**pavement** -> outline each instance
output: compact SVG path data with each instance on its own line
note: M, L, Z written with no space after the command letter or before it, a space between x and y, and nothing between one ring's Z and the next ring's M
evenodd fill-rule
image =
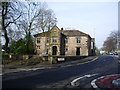
M13 72L27 71L34 70L32 71L39 69L49 69L61 67L67 67L76 65L88 63L93 61L97 59L99 57L97 56L91 56L87 57L83 59L73 61L67 62L63 62L59 64L44 65L38 65L26 66L20 65L22 66L10 66L4 65L6 66L2 65L2 74Z

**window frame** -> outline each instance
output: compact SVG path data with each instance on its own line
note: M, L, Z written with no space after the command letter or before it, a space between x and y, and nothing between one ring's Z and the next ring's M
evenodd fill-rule
M68 47L65 47L65 52L68 52Z
M38 44L36 47L37 50L40 50L40 46Z
M76 38L76 42L78 45L81 41L81 38Z
M52 43L57 43L57 38L52 38Z
M69 37L65 38L65 43L68 43L68 38Z
M49 38L47 38L46 42L49 43Z
M37 38L36 41L37 44L41 43L41 38Z

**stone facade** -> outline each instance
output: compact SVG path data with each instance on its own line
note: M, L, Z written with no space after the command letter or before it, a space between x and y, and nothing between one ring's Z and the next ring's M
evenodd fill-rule
M93 54L93 50L94 44L92 43L93 41L91 37L89 35L78 30L65 30L61 29L61 30L56 26L55 26L49 31L45 32L34 35L35 39L35 50L36 54L43 55L53 55L60 56L58 55L74 56L88 56Z

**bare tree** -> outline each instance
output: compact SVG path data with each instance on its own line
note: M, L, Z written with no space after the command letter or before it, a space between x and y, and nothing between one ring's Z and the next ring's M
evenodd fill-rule
M104 50L109 52L114 51L117 49L117 45L118 33L117 31L112 31L109 36L110 37L106 37L108 38L104 41L103 48Z
M115 50L115 45L114 38L113 37L109 37L104 41L103 48L104 50L110 52Z
M42 7L41 8L41 13L38 18L38 26L37 26L42 32L50 30L55 24L56 26L57 21L57 17L56 19L54 12L50 9L48 9L46 3L43 3Z
M21 9L23 13L20 19L17 23L17 24L19 28L20 29L24 30L25 34L26 42L27 49L26 47L27 51L28 53L29 51L29 46L32 42L31 38L32 36L31 37L31 32L36 29L36 25L38 24L37 19L41 13L41 3L35 2L23 2L21 6Z
M56 19L55 15L51 9L50 9L48 10L47 11L47 26L46 26L48 29L49 31L55 24L56 26L57 21L57 17Z
M21 12L19 12L19 7L16 7L17 2L0 2L0 6L1 18L2 16L1 21L1 25L3 34L6 41L5 42L5 49L7 50L9 42L8 32L8 28L9 28L11 24L15 23L20 17L21 16Z
M22 3L21 7L21 11L23 12L21 17L19 21L18 23L17 21L17 24L20 30L23 29L25 33L26 34L32 33L30 32L37 30L37 31L41 31L45 32L43 31L48 30L55 25L57 21L55 15L52 10L47 8L47 4L46 3L34 2L25 2L23 3Z
M12 41L16 41L24 37L23 33L25 33L23 31L19 30L18 31L16 27L12 28L10 28L12 27L8 28L8 35L10 43L10 45Z
M33 2L22 2L21 9L23 13L18 23L16 24L20 27L19 28L24 30L26 34L30 34L32 30L34 30L36 27L37 22L36 22L38 17L41 12L41 11L40 7L41 3Z

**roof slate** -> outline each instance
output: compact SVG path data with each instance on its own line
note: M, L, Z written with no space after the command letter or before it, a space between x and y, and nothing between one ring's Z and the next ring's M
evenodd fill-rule
M85 33L78 30L61 30L62 34L66 35L67 36L81 36L79 35L84 36L89 36L89 35ZM49 35L49 31L46 31L46 32L35 34L34 37L41 36L48 36ZM54 26L50 31L55 27L57 27L59 29L57 26Z
M34 37L39 36L48 36L49 35L49 31L46 31L46 32L35 34Z

